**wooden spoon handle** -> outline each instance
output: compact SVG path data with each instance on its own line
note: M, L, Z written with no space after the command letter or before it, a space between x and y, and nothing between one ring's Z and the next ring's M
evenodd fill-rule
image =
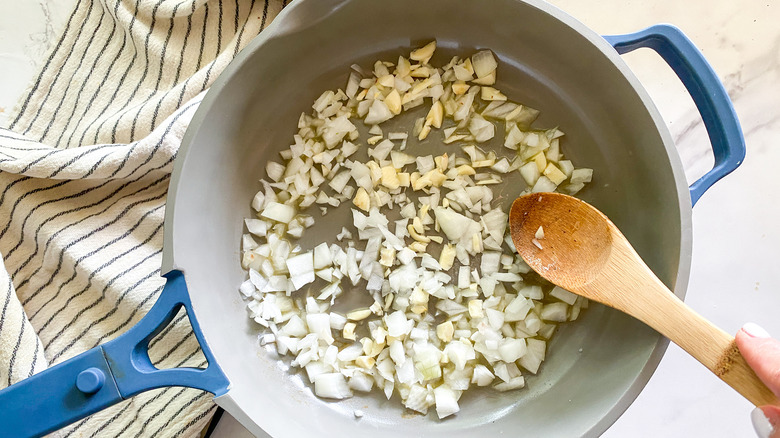
M722 330L694 311L673 294L656 278L657 283L649 287L656 289L655 293L644 295L652 299L642 303L635 302L630 313L661 333L694 357L721 379L757 406L780 404L777 397L756 375L748 365L735 344L734 337Z
M780 405L778 398L756 375L739 352L733 337L691 309L667 288L644 263L625 238L614 228L614 245L607 262L596 280L580 288L580 293L633 316L650 326L686 351L739 393L757 406L770 405Z

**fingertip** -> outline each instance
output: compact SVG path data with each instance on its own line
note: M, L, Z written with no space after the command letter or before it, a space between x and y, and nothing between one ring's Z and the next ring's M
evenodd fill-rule
M735 336L735 341L738 347L743 355L750 354L751 351L756 343L755 341L762 339L750 335L744 328L739 329Z
M774 394L780 398L780 341L772 338L764 338L752 336L744 330L740 329L735 336L735 341L740 353L747 363L754 371L759 378ZM778 411L772 411L773 418L777 418L777 424L780 424L780 408L774 408ZM772 436L772 438L780 438L780 436ZM779 430L776 434L780 435Z
M735 334L735 340L738 347L744 356L750 356L759 355L759 351L765 348L764 345L768 343L773 343L775 342L771 337L766 330L754 323L747 323ZM745 357L750 361L751 357Z

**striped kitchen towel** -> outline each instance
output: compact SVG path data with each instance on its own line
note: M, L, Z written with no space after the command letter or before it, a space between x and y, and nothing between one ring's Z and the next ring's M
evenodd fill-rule
M204 93L237 52L259 33L287 2L279 0L79 0L28 92L11 115L9 128L0 131L0 389L121 334L139 320L154 302L165 284L160 275L163 218L170 172L181 138ZM113 436L197 436L215 410L209 394L194 389L170 388L147 392L61 430L54 435L73 437ZM159 367L206 365L184 313L151 343L150 356Z

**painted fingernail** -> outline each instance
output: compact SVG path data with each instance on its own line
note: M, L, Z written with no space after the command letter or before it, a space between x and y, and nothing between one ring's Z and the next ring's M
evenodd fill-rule
M755 431L759 438L770 438L770 437L774 431L773 427L769 420L762 410L757 406L751 413L751 418Z
M752 323L746 323L742 328L742 330L752 337L759 338L767 338L771 337L768 332L756 324Z

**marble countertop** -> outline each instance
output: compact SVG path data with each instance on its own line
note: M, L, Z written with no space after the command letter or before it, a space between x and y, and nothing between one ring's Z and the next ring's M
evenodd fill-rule
M747 144L747 157L742 166L707 192L693 211L694 241L691 278L685 302L729 333L734 333L748 320L759 324L776 336L780 336L780 276L777 265L780 260L780 194L774 191L780 148L775 146L780 130L780 3L768 0L653 1L619 0L552 0L554 4L602 34L628 33L661 21L679 26L706 56L726 86L741 121ZM750 404L677 347L672 344L648 385L624 415L605 433L606 437L644 436L681 437L754 437L749 418ZM0 1L0 125L5 125L6 116L27 86L68 15L74 0L51 2L44 0ZM706 133L691 98L669 68L653 53L645 50L628 54L624 58L649 92L667 122L691 182L706 172L713 162ZM212 437L240 437L247 432L225 414Z

